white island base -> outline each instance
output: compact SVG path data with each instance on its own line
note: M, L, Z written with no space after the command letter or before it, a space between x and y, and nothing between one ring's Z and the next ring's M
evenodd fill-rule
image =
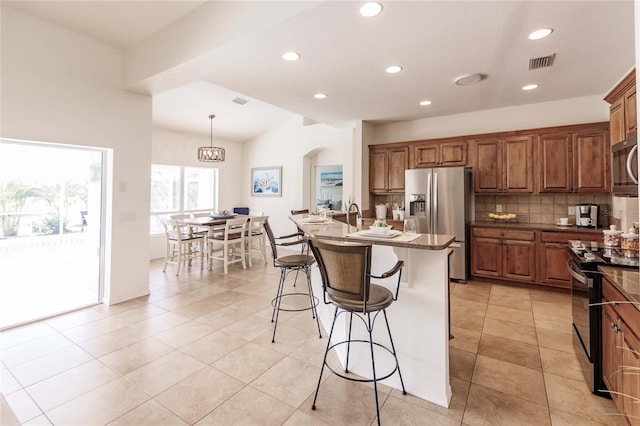
M410 394L448 408L452 395L449 378L448 256L447 248L435 250L378 245L374 242L372 254L372 274L377 275L391 268L399 258L405 261L398 299L386 310L406 390ZM351 344L349 364L349 372L372 379L370 349L368 343ZM322 283L318 267L313 267L312 272L313 291L320 300L318 307L318 315L328 334L332 323L335 307L323 303ZM387 374L394 369L395 362L390 354L379 348L375 350L377 377ZM332 343L346 340L349 323L349 314L342 314L336 323L333 333ZM381 312L374 328L374 340L390 347L388 335ZM362 322L354 317L351 339L368 340L368 335ZM381 382L398 390L402 390L398 373ZM395 292L397 276L384 280L371 281L383 285ZM346 358L346 344L335 348L343 368Z

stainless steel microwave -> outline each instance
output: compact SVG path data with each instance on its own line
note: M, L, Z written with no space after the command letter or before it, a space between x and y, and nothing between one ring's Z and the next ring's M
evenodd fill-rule
M612 165L613 187L613 193L617 195L638 196L638 155L637 136L635 135L627 139L617 143L612 146Z

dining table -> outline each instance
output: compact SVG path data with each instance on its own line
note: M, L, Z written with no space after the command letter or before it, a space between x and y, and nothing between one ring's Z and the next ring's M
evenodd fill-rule
M227 220L232 219L245 217L249 220L250 215L232 214L227 215L220 215L218 216L214 215L206 217L188 218L182 219L181 222L185 224L193 226L208 227L218 227L222 226L226 224Z

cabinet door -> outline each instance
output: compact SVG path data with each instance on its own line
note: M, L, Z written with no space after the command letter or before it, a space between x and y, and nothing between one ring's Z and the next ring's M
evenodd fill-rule
M541 251L539 254L540 265L539 270L539 282L561 287L571 288L571 276L568 271L567 266L569 255L566 249L568 242L560 243L547 242L540 245Z
M640 340L627 328L626 323L623 323L622 338L622 363L623 375L622 373L623 412L627 415L627 419L632 426L636 426L640 425L640 394Z
M516 137L508 138L504 141L503 167L504 179L503 188L506 192L521 193L533 193L533 145L531 136Z
M544 135L540 136L539 151L539 169L540 185L539 192L572 192L572 135L568 133L552 135Z
M626 127L625 120L624 101L624 97L622 97L610 106L610 135L611 143L614 144L623 140L627 137L625 135L626 133L625 129Z
M603 376L605 383L610 391L612 391L611 396L616 404L620 409L619 398L616 392L620 392L619 384L620 376L620 372L619 368L621 363L619 347L621 343L619 328L619 322L617 314L611 306L604 304L603 307L602 323L603 346Z
M405 170L408 169L408 160L409 156L408 147L402 147L398 148L389 149L388 182L387 190L394 192L399 192L403 193L405 188Z
M625 137L628 137L637 133L637 118L636 95L636 88L634 84L625 94L624 99L625 130Z
M478 237L473 238L472 253L472 275L492 277L502 277L502 247L500 239Z
M370 152L370 165L369 163L370 173L369 181L370 185L370 192L385 192L387 188L388 164L387 158L389 157L386 149L372 149Z
M573 184L575 192L598 193L609 193L611 189L610 154L610 145L607 140L607 131L596 131L592 132L580 132L573 135L574 156L574 168Z
M414 167L419 168L425 168L434 167L438 166L440 155L440 148L439 144L435 143L430 144L418 145L414 147L414 154L415 158L414 163Z
M440 160L439 165L444 167L455 166L466 166L467 162L467 142L451 142L449 143L442 143L440 146Z
M502 145L500 140L496 139L492 140L475 141L475 164L473 172L474 176L474 183L475 191L479 193L486 192L498 192L502 190L503 175L502 168L503 163L502 154Z
M505 239L503 246L503 255L504 259L503 274L504 278L520 281L525 281L534 282L536 277L535 272L536 259L535 252L535 241L529 241L511 240Z

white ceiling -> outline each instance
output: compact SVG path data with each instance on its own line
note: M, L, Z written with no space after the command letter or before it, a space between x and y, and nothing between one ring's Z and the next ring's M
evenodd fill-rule
M168 73L159 68L153 84L143 85L153 96L153 119L156 126L209 135L209 114L215 114L214 131L216 137L237 141L248 140L298 114L316 121L337 125L354 120L364 120L378 123L414 119L593 95L604 95L635 64L633 1L386 1L381 15L366 19L357 14L362 1L329 1L305 4L297 11L261 28L247 28L201 54L186 57ZM141 42L161 37L171 23L178 23L196 15L204 16L206 2L176 1L34 1L2 2L9 6L129 51ZM476 85L461 88L452 83L456 77L468 73L481 73L488 77ZM528 59L554 53L556 57L553 67L529 71ZM546 39L531 42L526 36L532 31L544 27L553 27L554 33ZM240 14L224 14L228 25L251 26ZM282 61L281 54L293 49L303 56L297 63ZM164 75L182 84L169 90L158 82ZM228 2L226 11L234 7L250 8L263 2ZM383 70L390 64L400 64L405 70L393 76ZM527 83L538 83L538 90L524 92L520 88ZM249 101L244 107L231 102L236 95ZM329 97L320 101L313 98L316 92L325 92ZM432 106L420 107L417 102L423 99L433 100Z

